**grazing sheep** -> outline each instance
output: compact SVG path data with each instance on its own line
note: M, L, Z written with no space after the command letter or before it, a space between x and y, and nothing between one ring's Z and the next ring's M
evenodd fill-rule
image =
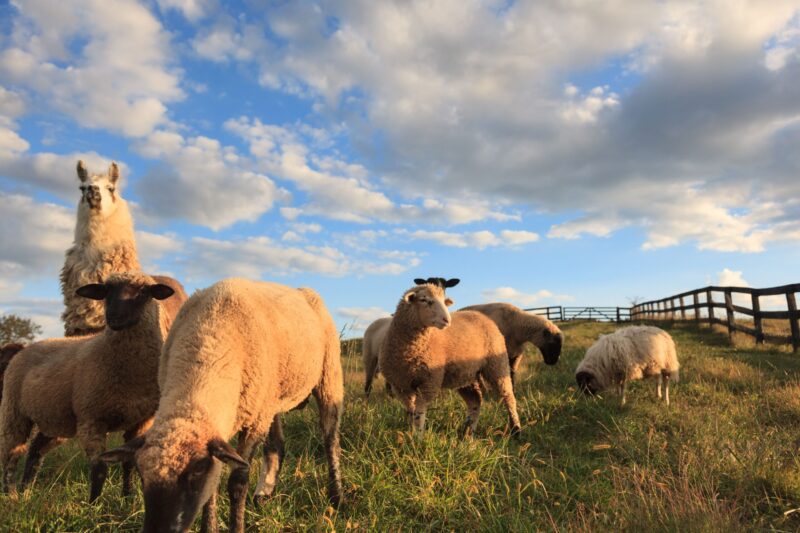
M494 322L481 313L466 311L450 314L446 307L452 303L439 285L424 283L406 291L399 302L379 354L379 365L385 377L411 417L414 431L421 434L424 430L427 407L442 388L455 388L468 405L468 414L464 427L464 434L474 433L482 400L480 388L477 384L478 377L482 377L498 391L508 411L512 435L517 435L520 430L504 339Z
M384 317L376 320L367 328L364 334L362 348L362 359L366 374L365 393L368 397L372 388L372 383L379 372L378 363L379 350L387 331L391 317ZM439 277L430 277L426 279L416 278L413 281L418 285L423 285L427 283L439 286L444 290L448 288L456 286L461 281L457 278L447 279ZM387 394L391 395L391 389L387 381L386 388Z
M273 283L228 278L194 294L185 305L171 331L164 348L160 378L162 393L153 426L144 436L104 455L107 461L135 459L143 481L145 505L144 531L188 531L203 505L203 531L215 526L216 487L219 482L222 461L232 467L228 485L230 501L229 531L239 532L244 530L244 510L249 474L249 462L255 446L269 431L265 462L256 491L257 498L270 496L278 473L283 442L277 415L293 408L313 393L317 400L329 469L328 486L330 500L337 505L341 497L338 430L343 398L343 383L338 332L320 296L310 289L296 289ZM237 450L227 441L239 431Z
M601 336L587 351L585 356L576 369L576 380L581 390L588 394L595 394L616 385L621 398L621 405L625 404L626 382L654 376L658 377L657 388L658 399L662 397L662 383L664 390L664 401L669 406L669 380L677 382L679 378L679 365L674 342L670 335L661 329L650 326L628 326L608 335Z
M111 273L118 272L136 271L140 269L135 243L132 218L126 201L118 193L119 167L112 161L107 174L89 174L83 161L78 161L77 172L80 181L81 199L78 205L74 242L67 252L60 276L60 281L65 307L62 317L65 325L65 337L101 332L105 326L102 302L76 296L76 289L91 283L103 283Z
M91 463L90 502L101 494L108 466L97 458L104 450L107 433L124 429L126 439L134 438L146 429L158 405L159 392L157 380L159 357L172 318L158 301L172 297L178 302L187 298L180 284L171 278L157 277L160 281L140 273L123 273L110 275L105 283L85 285L76 291L83 297L105 302L105 321L107 325L101 334L45 340L28 345L11 361L5 376L5 393L0 406L0 457L4 470L5 489L14 488L16 464L35 423L39 431L32 442L22 481L24 486L33 479L43 454L66 438L77 436ZM130 468L123 479L125 493L130 489Z
M24 345L19 343L8 343L0 347L0 400L2 400L3 380L4 374L7 367L11 360L18 352L24 348Z
M560 357L564 336L560 329L548 319L541 316L528 313L513 305L506 303L489 303L464 307L460 311L469 310L481 312L494 321L504 336L510 364L512 382L514 382L517 369L520 365L525 343L531 341L540 351L546 364L555 365Z

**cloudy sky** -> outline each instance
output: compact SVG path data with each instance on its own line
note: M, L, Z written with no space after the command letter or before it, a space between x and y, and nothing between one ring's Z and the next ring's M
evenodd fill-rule
M35 317L51 336L60 334L58 273L71 240L79 191L74 162L81 157L98 173L114 159L122 164L124 195L133 205L140 255L148 271L174 274L191 290L229 276L243 276L317 288L340 325L360 327L391 310L414 277L460 277L463 283L449 291L457 306L502 299L521 305L627 305L629 298L656 298L716 282L771 286L800 280L800 1L685 1L608 0L377 2L366 0L220 3L216 0L29 0L0 3L0 310Z

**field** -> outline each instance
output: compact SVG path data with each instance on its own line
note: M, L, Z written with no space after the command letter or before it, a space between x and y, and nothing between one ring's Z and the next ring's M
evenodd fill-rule
M477 437L463 441L457 434L465 413L461 399L446 391L429 412L428 432L422 440L411 439L400 404L384 395L380 378L369 402L364 399L358 341L343 344L348 396L342 428L342 463L347 502L337 512L327 506L325 496L326 469L314 406L285 416L287 455L276 497L259 510L249 505L246 519L252 530L501 531L555 530L560 531L719 531L764 530L795 531L800 530L800 357L784 350L731 346L725 334L689 324L664 325L675 337L682 364L682 381L672 388L669 410L656 401L654 382L635 382L629 389L629 404L620 408L617 397L585 398L574 387L573 369L598 334L613 331L612 324L572 323L563 326L567 340L558 366L545 367L538 352L529 354L516 391L524 430L519 443L502 436L506 415L493 397L484 404ZM34 488L18 497L0 496L0 531L137 531L144 515L141 495L125 500L119 495L119 473L114 469L101 499L94 505L87 504L87 464L72 442L49 454ZM228 516L223 497L220 521Z

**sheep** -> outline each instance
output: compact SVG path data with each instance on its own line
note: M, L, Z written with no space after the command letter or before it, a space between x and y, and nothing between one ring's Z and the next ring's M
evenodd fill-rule
M80 182L81 198L78 205L74 242L65 255L65 261L60 274L60 282L65 308L61 316L65 326L65 336L78 336L103 331L104 325L103 303L76 296L76 288L92 283L102 283L113 272L139 271L140 267L135 242L132 218L127 203L119 194L117 187L120 175L118 165L112 162L106 175L89 174L83 161L77 161L77 172Z
M450 315L447 306L453 304L439 285L425 284L406 290L399 302L379 353L379 366L395 394L404 405L412 420L414 434L423 435L427 407L442 387L456 389L467 404L468 415L462 431L466 436L474 433L483 396L476 381L481 377L494 386L501 396L509 415L512 435L518 436L520 428L504 339L496 325L485 315L472 311L463 311Z
M145 505L144 531L188 531L202 505L203 531L215 526L216 488L223 462L232 468L228 484L230 502L229 531L239 532L244 530L244 510L249 474L249 461L258 441L269 431L264 463L255 494L258 499L271 496L280 466L283 441L278 415L295 407L312 393L317 400L329 471L328 496L336 506L341 498L339 427L344 389L338 332L319 294L308 288L296 289L273 283L234 278L224 280L194 294L184 306L165 343L159 380L162 392L153 425L145 435L103 455L106 461L135 460L143 481ZM238 431L237 450L227 442Z
M158 404L159 393L157 375L162 346L175 310L163 307L158 301L173 297L176 306L187 297L177 280L131 272L110 275L105 283L85 285L77 290L79 296L105 302L105 330L101 333L87 336L50 339L34 343L20 351L10 363L5 376L5 393L0 404L0 457L4 472L4 489L14 489L16 465L35 423L39 431L32 441L22 480L23 487L31 482L44 454L66 438L77 436L91 464L90 502L101 494L108 466L97 458L104 451L107 432L124 430L126 440L133 438L146 430ZM130 468L124 468L123 493L130 492Z
M11 360L18 352L24 348L24 345L20 343L8 343L0 347L0 400L2 399L3 377L6 369Z
M621 405L625 405L626 382L656 376L658 399L662 398L662 385L664 390L664 402L669 406L669 380L677 382L679 378L679 365L674 342L670 335L661 329L650 326L628 326L608 335L601 336L588 350L576 370L576 380L580 389L587 394L595 394L616 385L621 399Z
M372 388L372 383L378 372L378 364L379 350L391 322L391 317L385 317L375 320L365 331L362 346L362 359L366 375L366 380L364 389L366 396L369 396ZM387 392L390 392L390 390L387 382Z
M530 341L539 349L546 365L555 365L558 361L561 352L564 336L560 329L549 320L541 316L528 313L513 305L506 303L489 303L465 307L458 311L469 310L481 312L494 321L504 336L510 364L512 383L515 383L515 376L521 362L525 343Z
M391 319L389 316L375 320L365 331L362 346L362 359L366 374L365 389L365 395L369 397L372 387L372 383L379 372L378 365L378 353ZM461 281L457 278L447 279L439 277L430 277L426 279L420 278L414 278L415 284L422 285L429 283L440 286L444 291L448 288L456 286ZM388 382L386 388L387 394L391 395L391 389Z

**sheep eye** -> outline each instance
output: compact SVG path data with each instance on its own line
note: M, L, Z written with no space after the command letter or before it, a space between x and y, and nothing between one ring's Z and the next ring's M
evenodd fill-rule
M115 188L110 186L106 189L110 192L114 192L115 190Z

